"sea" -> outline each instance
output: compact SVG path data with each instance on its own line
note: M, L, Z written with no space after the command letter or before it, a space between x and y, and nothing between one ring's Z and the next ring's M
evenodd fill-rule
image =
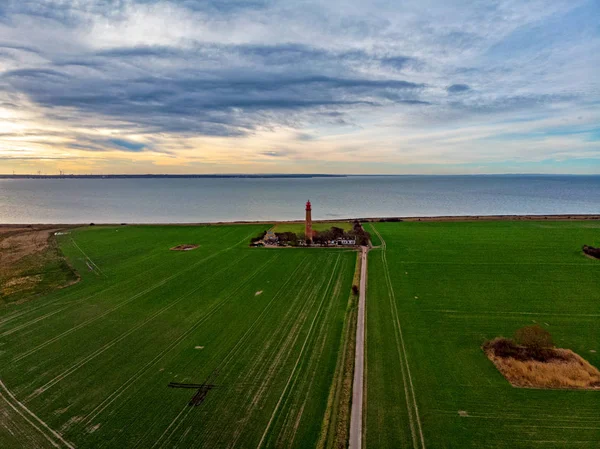
M367 176L280 178L130 178L108 179L67 178L41 179L0 179L0 224L145 223L186 223L242 221L303 220L305 202L310 199L313 209L313 219L321 220L350 218L536 214L600 214L600 175L583 176L565 175L494 175L438 176L403 175L399 176Z

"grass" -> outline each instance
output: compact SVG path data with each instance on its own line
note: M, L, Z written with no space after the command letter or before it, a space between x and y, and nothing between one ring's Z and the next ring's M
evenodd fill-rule
M365 447L370 448L532 448L596 448L600 437L600 391L544 390L514 388L502 375L481 349L482 343L495 337L513 335L515 330L529 324L538 323L551 331L557 346L574 350L596 367L600 366L600 262L583 257L581 245L598 243L600 224L596 222L502 222L380 223L365 226L373 235L377 229L385 242L384 247L370 252L367 309L367 394Z
M0 396L1 412L9 425L0 430L0 447L36 446L57 439L46 430L38 431L14 411L20 408L16 400L78 448L171 447L316 447L323 426L343 339L356 255L352 251L252 249L247 246L249 239L267 228L262 225L231 226L140 226L82 228L60 238L61 249L81 275L81 282L26 303L0 309L0 378L15 399ZM169 382L215 384L199 407L187 406L195 390L167 388ZM190 243L200 245L194 251L169 251L173 246Z
M283 232L293 232L299 235L304 235L305 227L304 222L283 222L275 224L273 231L278 233ZM312 225L314 231L323 231L328 230L332 227L337 227L343 229L344 231L348 231L352 230L352 223L348 222L313 222Z

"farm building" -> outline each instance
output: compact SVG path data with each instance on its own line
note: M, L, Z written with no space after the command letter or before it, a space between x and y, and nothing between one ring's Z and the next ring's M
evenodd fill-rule
M356 244L356 240L355 239L343 238L339 238L337 239L328 241L329 246L330 245L342 245L347 246L345 245L351 246Z
M264 239L265 243L277 243L279 239L278 238L272 230L268 230L265 235Z

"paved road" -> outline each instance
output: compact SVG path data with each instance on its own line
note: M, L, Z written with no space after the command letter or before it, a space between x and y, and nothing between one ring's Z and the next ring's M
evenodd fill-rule
M355 366L353 384L353 390L351 416L349 445L349 449L361 449L362 445L363 398L364 372L364 352L365 330L365 310L366 292L367 270L367 258L368 248L363 246L361 249L361 260L360 289L358 307L358 314L356 334Z

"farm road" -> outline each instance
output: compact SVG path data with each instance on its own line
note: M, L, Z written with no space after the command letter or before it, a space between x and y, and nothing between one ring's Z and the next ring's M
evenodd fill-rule
M360 286L356 335L355 366L353 385L351 419L350 428L349 449L360 449L362 445L363 399L364 373L364 352L365 330L365 310L366 292L367 260L368 248L364 246L361 249L361 263Z

